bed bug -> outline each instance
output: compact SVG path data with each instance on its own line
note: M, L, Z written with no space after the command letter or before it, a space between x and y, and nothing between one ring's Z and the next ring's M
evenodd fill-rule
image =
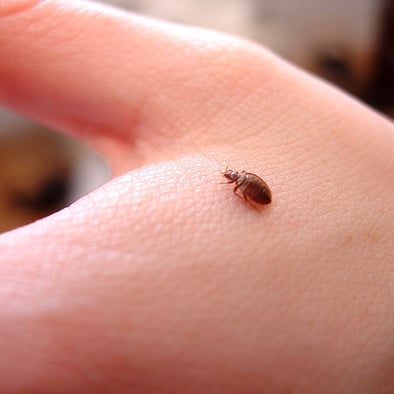
M234 183L235 185L233 192L239 197L250 203L253 207L252 203L261 204L270 204L272 199L272 194L270 189L266 182L254 173L250 173L243 170L239 172L231 170L227 168L222 174L228 181L227 183ZM242 193L242 198L237 192L239 189Z

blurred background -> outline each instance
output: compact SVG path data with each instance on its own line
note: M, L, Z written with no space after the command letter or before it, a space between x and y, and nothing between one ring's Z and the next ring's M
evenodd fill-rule
M107 0L101 0L134 12L178 22L210 28L245 37L261 43L303 68L335 84L390 117L394 118L394 2L389 0ZM110 176L108 166L99 155L80 143L21 117L0 106L0 232L26 224L59 210L108 180Z

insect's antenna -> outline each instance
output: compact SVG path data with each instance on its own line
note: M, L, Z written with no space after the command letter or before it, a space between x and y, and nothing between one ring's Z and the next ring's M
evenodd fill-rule
M226 168L222 173L221 171L221 175L224 175L228 169L229 168L227 164L226 167Z
M223 171L219 171L222 176L224 176L224 175L228 168L228 165L227 165L225 170L222 172ZM219 184L228 184L228 182L222 182Z

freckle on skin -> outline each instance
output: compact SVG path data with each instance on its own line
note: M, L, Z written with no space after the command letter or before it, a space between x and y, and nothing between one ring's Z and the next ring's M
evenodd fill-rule
M0 1L0 17L3 16L9 16L20 12L25 11L34 6L42 2L43 0L4 0Z

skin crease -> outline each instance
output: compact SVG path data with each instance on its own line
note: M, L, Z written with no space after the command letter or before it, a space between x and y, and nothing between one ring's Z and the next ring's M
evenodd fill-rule
M340 92L292 67L262 48L218 33L166 24L89 3L73 1L46 1L0 19L0 99L3 103L46 124L84 139L103 151L117 177L63 211L35 223L0 236L0 392L81 393L394 393L394 299L393 295L394 227L394 127L389 121ZM233 195L232 185L221 185L226 165L237 171L246 170L261 176L272 189L273 202L258 213Z

